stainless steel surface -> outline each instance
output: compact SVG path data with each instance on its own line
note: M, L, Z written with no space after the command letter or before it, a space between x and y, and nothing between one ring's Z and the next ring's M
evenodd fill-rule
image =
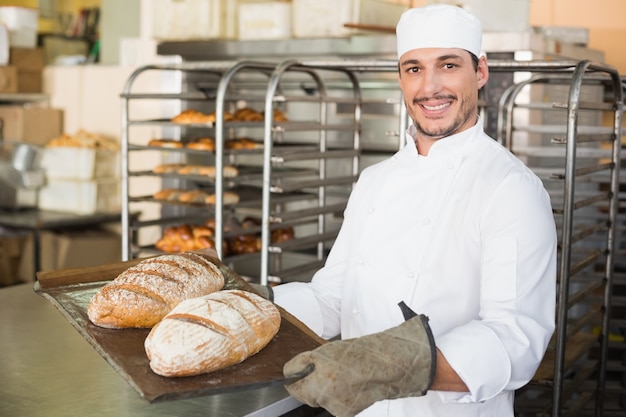
M43 148L25 143L14 143L13 148L12 157L11 161L14 168L21 171L26 171L37 170L41 168L41 161L43 154Z
M18 142L4 141L0 140L0 207L11 209L33 208L37 206L38 193L38 189L45 184L45 175L40 165L43 153L43 149L37 146Z
M49 97L47 94L33 93L0 93L0 104L22 105L35 102L41 102L42 104L49 105Z
M339 38L296 38L292 39L243 41L233 40L215 40L184 42L162 42L157 47L157 54L162 55L179 55L186 61L219 60L230 60L234 57L244 57L248 59L270 59L274 61L285 59L301 59L313 57L370 58L385 58L396 59L396 42L395 35L380 34L376 35L356 35ZM559 41L551 37L530 30L522 32L486 32L483 37L483 50L487 52L535 52L539 54L538 58L555 58L564 57L586 59L603 60L603 53L583 46Z
M543 172L552 171L552 175L542 177L550 193L559 237L558 297L555 333L542 367L548 370L548 378L538 378L516 394L516 409L550 416L573 415L595 408L594 416L604 416L608 354L609 314L612 298L613 269L617 236L620 152L620 143L622 118L623 96L619 75L615 69L604 64L586 60L578 62L547 61L541 67L541 73L508 87L500 101L498 139L528 164L531 169ZM551 100L546 100L548 90L544 87L531 97L541 97L544 102L526 102L515 98L531 84L538 86L548 80ZM553 388L549 398L540 399L546 391L541 379L551 379ZM514 116L514 109L526 116L527 124L519 123ZM588 331L591 326L603 327L599 337ZM613 126L602 123L603 115L607 119L613 113ZM535 71L533 62L511 63L518 67L523 64ZM550 125L536 123L552 120ZM546 135L529 137L529 133ZM556 88L561 82L564 88Z
M121 378L56 310L50 303L34 293L30 283L0 289L0 337L2 349L0 353L0 415L7 417L59 417L96 415L101 417L140 416L183 416L187 417L204 416L229 417L234 416L276 417L298 407L299 403L289 396L282 386L241 392L152 404L140 398L132 388Z
M97 227L103 224L109 224L119 222L121 215L118 213L98 213L83 215L61 212L32 209L26 210L0 210L0 226L18 229L31 233L33 237L33 263L32 267L34 272L41 271L41 248L40 235L42 231L47 230L51 231L69 228L92 228ZM10 188L3 188L0 180L0 202L3 202L3 190L10 190ZM133 221L138 214L134 213L130 217Z

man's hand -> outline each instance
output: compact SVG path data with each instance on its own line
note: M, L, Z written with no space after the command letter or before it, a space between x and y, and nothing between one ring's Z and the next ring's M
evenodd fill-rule
M285 364L283 372L286 377L296 374L310 364L314 364L314 371L307 376L286 386L289 393L298 400L313 407L322 407L337 417L352 417L379 400L421 396L431 387L436 367L436 350L427 317L420 315L408 320L396 327L377 333L357 338L327 343L312 351L301 353Z

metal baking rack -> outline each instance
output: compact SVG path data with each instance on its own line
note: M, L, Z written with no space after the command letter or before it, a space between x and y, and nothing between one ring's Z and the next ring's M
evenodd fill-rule
M517 393L516 412L521 416L542 415L561 416L588 415L607 416L610 393L607 378L609 334L611 330L611 309L614 272L618 235L618 211L620 203L619 170L623 158L621 151L623 96L619 75L616 70L607 65L590 61L513 63L502 68L520 72L532 71L530 78L509 87L500 99L498 118L498 140L529 165L542 179L551 196L559 237L559 263L557 277L558 291L556 329L543 362L532 381ZM536 98L546 97L546 92L556 92L557 99L532 101L525 99L534 88ZM624 389L622 385L613 395Z
M273 63L241 61L237 62L200 62L166 65L151 65L137 69L128 80L122 93L123 107L122 149L123 169L123 229L129 231L123 238L123 251L126 259L154 252L154 242L139 243L138 233L143 229L155 230L188 219L203 223L200 218L214 219L216 225L214 238L217 250L225 263L245 269L248 274L261 282L288 280L300 271L310 275L311 265L319 266L337 233L337 224L328 225L328 218L340 216L358 172L359 85L349 72L343 69L311 68L304 69L295 65L280 69ZM178 109L192 108L215 113L215 122L199 125L180 125L161 117L135 117L131 111L138 100L173 101L179 104ZM163 187L182 188L198 187L215 192L215 206L156 201L145 191L130 193L132 180L151 178L160 181ZM256 231L262 242L261 250L255 254L230 255L221 253L224 241L234 236L222 227L233 216L241 218L247 216L259 217L265 226ZM210 152L179 148L156 148L134 140L133 128L176 128L176 138L182 142L191 136L209 136L215 138L215 150ZM131 167L130 161L141 152L159 154L169 162L215 165L215 178L154 173L151 169ZM138 78L150 71L169 71L178 73L180 93L134 93ZM263 110L269 115L279 108L289 119L281 122L267 117L264 122L248 122L225 120L225 115L243 106ZM322 71L343 74L351 92L348 97L328 94L324 79L315 72ZM146 216L131 224L128 214L135 204L158 204L162 207L157 216L150 218ZM226 140L239 137L253 137L259 146L251 149L225 149ZM294 239L277 244L269 239L273 229L291 226L296 231ZM223 196L227 190L240 194L240 202L235 205L224 205ZM346 174L333 174L327 164L347 164L352 166ZM352 114L334 117L329 113L338 105L349 106ZM224 178L223 167L234 164L240 170L236 178ZM295 116L289 117L292 106L300 107ZM314 89L303 88L304 83L314 83ZM196 91L201 84L203 91Z

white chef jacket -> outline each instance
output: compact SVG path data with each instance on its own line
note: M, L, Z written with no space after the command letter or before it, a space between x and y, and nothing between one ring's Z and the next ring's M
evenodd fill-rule
M413 139L414 127L408 128L406 146L389 159L367 168L362 173L350 197L341 229L324 267L317 272L310 283L291 283L274 287L276 301L326 339L340 334L345 339L378 332L400 324L404 320L397 303L404 301L414 311L428 316L436 345L469 389L469 393L430 391L422 397L380 401L360 413L359 417L446 416L513 417L514 390L526 384L534 374L554 330L556 278L556 230L549 197L540 179L516 157L484 133L481 119L474 127L458 134L438 140L431 148L428 156L418 155Z

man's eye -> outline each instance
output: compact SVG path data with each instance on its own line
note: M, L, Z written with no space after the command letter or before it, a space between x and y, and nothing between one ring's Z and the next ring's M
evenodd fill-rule
M417 73L421 70L417 67L412 67L410 68L409 68L407 72L412 73Z
M456 67L456 64L450 63L446 63L442 66L447 69L452 69Z

